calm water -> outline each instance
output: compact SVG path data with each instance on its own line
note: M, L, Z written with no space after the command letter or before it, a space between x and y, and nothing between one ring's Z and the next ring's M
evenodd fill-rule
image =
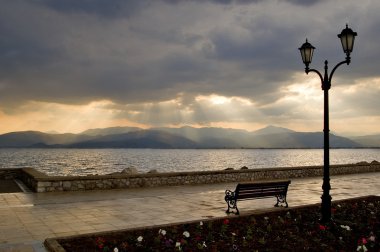
M303 150L295 149L253 150L229 149L217 150L213 149L209 150L192 150L136 149L0 149L0 168L14 168L31 167L50 175L76 175L105 174L120 171L131 166L135 167L142 173L155 169L160 172L191 171L221 170L228 168L240 169L243 165L252 168L263 168L320 165L323 165L323 150L319 149L311 149ZM330 151L330 164L347 164L365 161L370 162L374 160L380 161L380 149L334 149Z

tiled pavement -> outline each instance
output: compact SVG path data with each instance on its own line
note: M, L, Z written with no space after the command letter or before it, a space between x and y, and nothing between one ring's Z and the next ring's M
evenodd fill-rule
M37 252L46 251L43 246L43 241L49 237L57 237L96 232L170 223L226 216L225 211L224 193L225 189L234 189L237 183L191 186L181 186L119 190L114 190L79 192L45 193L16 193L0 194L0 251L8 251ZM380 173L366 173L353 175L335 176L331 177L332 193L333 200L369 195L380 195ZM302 179L293 179L288 192L288 200L289 206L303 205L320 202L322 178L306 178ZM274 199L263 199L250 201L240 202L239 207L241 213L260 209L273 208Z

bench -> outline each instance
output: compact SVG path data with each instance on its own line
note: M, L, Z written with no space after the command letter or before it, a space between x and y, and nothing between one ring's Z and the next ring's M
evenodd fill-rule
M290 180L279 180L275 181L267 181L247 183L239 183L236 187L235 191L225 190L225 200L227 203L228 208L225 213L230 213L230 209L236 209L236 214L239 214L239 211L237 207L237 200L248 200L258 198L264 198L273 197L273 196L277 198L277 203L273 206L278 207L280 203L285 205L285 207L288 207L288 202L287 204L286 198L288 187L291 182Z

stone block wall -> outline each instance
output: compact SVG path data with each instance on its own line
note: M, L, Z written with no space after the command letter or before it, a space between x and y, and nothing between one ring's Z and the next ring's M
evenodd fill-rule
M22 171L22 173L20 177L20 180L29 188L33 191L38 192L38 190L39 184L41 179L48 178L49 176L36 170L33 168L24 168L20 170Z
M48 176L31 168L22 169L23 174L21 178L24 183L35 192L75 191L96 190L147 187L205 184L216 183L239 182L272 179L287 179L309 177L323 176L323 166L310 166L308 167L290 167L278 168L233 170L213 171L186 172L170 173L126 174L97 175L73 177L69 176ZM367 164L333 165L330 168L330 175L337 175L372 172L380 172L380 163L375 163Z

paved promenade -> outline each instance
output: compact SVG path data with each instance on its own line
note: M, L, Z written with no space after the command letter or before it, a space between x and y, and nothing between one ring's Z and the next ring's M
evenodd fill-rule
M0 194L0 251L45 252L43 241L49 237L57 237L145 226L203 219L226 216L226 204L224 200L224 190L229 189L235 190L236 183L227 183L193 186L181 186L118 190L78 192L46 193L16 193ZM334 200L370 195L380 195L380 173L359 174L331 177L331 194ZM304 178L302 179L293 179L288 192L288 202L290 207L320 202L322 178ZM241 214L260 209L272 208L275 202L275 198L240 202L239 207Z

